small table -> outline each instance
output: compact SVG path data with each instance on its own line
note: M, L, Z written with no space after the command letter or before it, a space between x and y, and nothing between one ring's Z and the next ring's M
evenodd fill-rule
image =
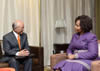
M54 44L54 47L53 54L66 52L67 48L68 48L69 44L65 43L67 44Z

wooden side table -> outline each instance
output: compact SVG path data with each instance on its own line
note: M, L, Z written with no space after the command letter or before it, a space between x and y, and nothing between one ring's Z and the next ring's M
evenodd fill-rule
M54 44L54 48L53 52L54 54L58 53L62 53L66 52L67 48L68 48L69 44Z

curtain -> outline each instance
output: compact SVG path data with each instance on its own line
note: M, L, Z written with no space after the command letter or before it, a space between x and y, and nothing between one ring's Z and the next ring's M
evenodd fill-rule
M56 0L41 0L41 46L45 47L44 48L44 65L46 65L50 64L49 60L50 62L50 55L52 54L53 48L53 41L54 27L54 1Z
M95 11L96 11L95 13L96 17L95 15L96 19L96 34L98 38L99 41L100 39L100 30L99 32L100 24L100 0L95 0Z
M0 40L2 40L2 36L7 33L11 31L12 29L12 23L16 20L21 20L23 21L25 26L24 31L27 33L28 37L29 45L40 46L40 5L39 0L0 0Z
M41 44L44 48L44 65L50 65L50 55L54 54L53 53L53 48L54 46L52 45L57 44L59 44L70 43L71 37L72 39L72 35L74 32L74 25L75 21L74 23L76 17L80 15L85 14L90 16L94 13L91 12L94 12L90 10L92 10L92 5L90 4L94 3L92 1L94 0L41 0ZM66 27L63 29L56 29L55 26L57 20L58 20L61 19L65 20Z

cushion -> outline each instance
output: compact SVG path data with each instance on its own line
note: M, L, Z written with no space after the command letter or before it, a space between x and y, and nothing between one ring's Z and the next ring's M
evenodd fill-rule
M0 68L0 71L15 71L15 69L13 68Z
M3 67L9 67L8 63L2 62L0 62L0 68Z
M100 43L98 43L98 57L100 57Z

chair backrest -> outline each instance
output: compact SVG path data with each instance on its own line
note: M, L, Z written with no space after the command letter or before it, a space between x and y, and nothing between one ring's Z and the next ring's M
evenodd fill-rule
M0 40L0 45L1 49L0 47L1 51L1 54L4 55L5 53L3 49L3 42L4 41Z
M100 57L100 40L98 40L98 57Z

